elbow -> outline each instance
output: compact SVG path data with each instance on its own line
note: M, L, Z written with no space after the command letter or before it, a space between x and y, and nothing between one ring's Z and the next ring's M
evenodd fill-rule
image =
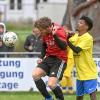
M76 50L73 52L77 53L77 54L81 52L81 50Z
M76 50L71 49L74 50L72 51L78 54L80 52Z
M65 42L62 47L61 49L64 50L66 50L67 45L66 42Z

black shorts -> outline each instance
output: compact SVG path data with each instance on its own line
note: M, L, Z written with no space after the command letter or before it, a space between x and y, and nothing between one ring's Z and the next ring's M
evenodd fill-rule
M49 77L57 77L59 81L60 79L61 81L65 68L66 70L66 65L65 61L62 60L54 56L50 56L46 58L45 58L42 63L38 64L38 68L39 67L44 70Z

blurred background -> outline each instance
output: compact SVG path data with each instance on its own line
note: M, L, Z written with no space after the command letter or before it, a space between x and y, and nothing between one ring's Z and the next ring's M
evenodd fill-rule
M35 20L43 16L47 16L49 17L55 22L59 23L63 25L67 23L68 23L72 24L76 22L78 17L84 14L85 15L89 16L93 19L94 23L94 28L93 26L92 32L91 32L94 38L94 44L95 44L94 48L94 52L99 52L100 50L100 37L99 33L100 25L100 17L97 16L100 16L100 5L99 0L0 0L0 21L4 22L6 24L7 28L7 30L11 30L17 33L19 37L19 41L15 50L16 51L25 51L23 48L23 42L24 42L27 35L31 33L33 25ZM71 16L71 14L74 18L74 21L73 18L67 16ZM92 1L88 4L85 4L89 1Z
M0 0L0 21L3 21L6 25L7 26L7 30L16 32L18 34L19 40L16 46L15 51L19 52L20 51L25 51L23 47L23 43L25 40L27 35L31 33L32 33L32 31L33 25L35 20L43 16L47 16L51 18L53 21L57 22L62 23L62 21L65 11L67 4L67 0Z

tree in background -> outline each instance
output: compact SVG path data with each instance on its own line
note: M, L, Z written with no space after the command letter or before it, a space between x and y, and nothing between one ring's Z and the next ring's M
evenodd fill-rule
M94 26L92 30L91 31L92 34L93 32L92 36L93 34L95 46L94 47L96 51L100 51L100 37L99 33L100 27L100 17L97 16L100 16L100 0L68 0L67 8L63 19L62 25L66 25L69 24L71 26L72 30L76 31L75 30L75 26L78 18L83 15L86 15L92 18L94 22Z

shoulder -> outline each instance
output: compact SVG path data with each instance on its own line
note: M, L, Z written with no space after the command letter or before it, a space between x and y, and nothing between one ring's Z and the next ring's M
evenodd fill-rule
M75 33L70 39L69 37L70 42L74 43L75 42L78 40L78 33Z
M63 27L58 27L57 32L57 34L62 36L63 35L67 35L66 32L65 32Z
M32 34L31 34L26 37L28 38L32 38L36 37Z
M93 38L91 34L92 33L87 32L87 34L86 32L84 36L85 38L85 39L89 40L93 40Z
M63 31L65 32L63 27L60 25L56 23L54 23L54 27L57 27L57 31L59 34L62 30Z

